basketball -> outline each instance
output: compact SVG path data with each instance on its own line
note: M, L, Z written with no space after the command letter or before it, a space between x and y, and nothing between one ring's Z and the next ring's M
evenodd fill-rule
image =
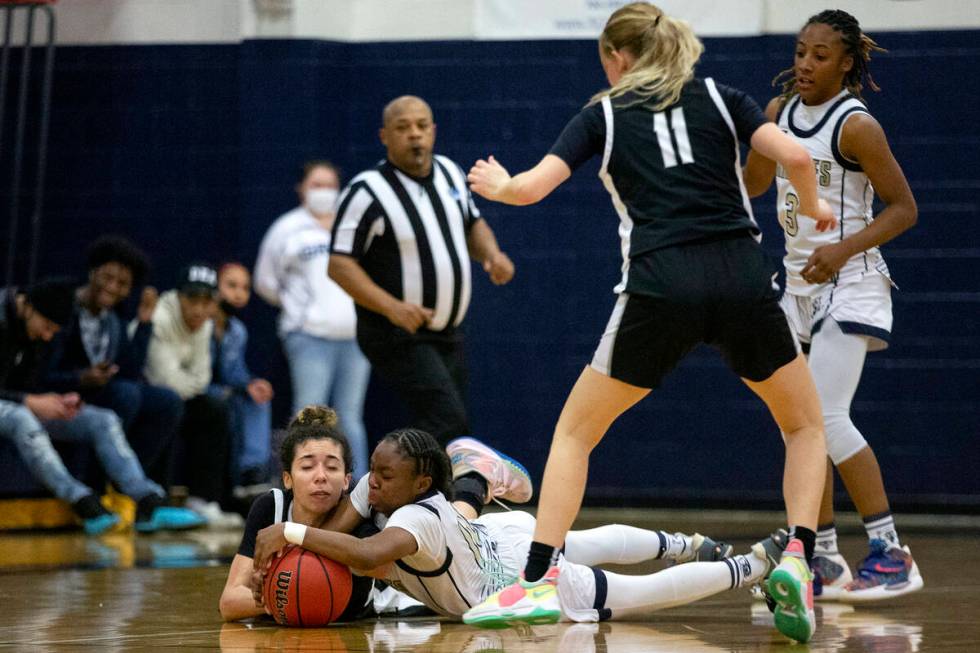
M265 581L263 596L278 624L289 626L312 627L324 626L338 619L348 604L352 591L352 576L348 567L300 547L289 545L281 556L275 559Z

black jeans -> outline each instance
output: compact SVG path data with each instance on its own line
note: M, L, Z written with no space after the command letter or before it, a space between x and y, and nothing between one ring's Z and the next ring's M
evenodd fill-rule
M228 409L224 402L216 398L201 394L186 400L184 404L184 414L180 430L184 455L181 470L190 495L199 497L208 501L223 501L230 486L229 463L230 439Z
M413 413L414 420L411 426L429 432L444 446L450 439L471 433L465 406L467 374L461 341L455 340L432 340L404 337L391 337L362 332L358 334L359 345L377 373L392 387Z

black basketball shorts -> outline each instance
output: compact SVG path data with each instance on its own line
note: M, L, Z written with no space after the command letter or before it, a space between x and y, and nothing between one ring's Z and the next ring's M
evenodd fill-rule
M706 343L718 349L731 369L741 377L756 382L765 380L798 355L785 315L778 304L779 292L773 281L775 270L763 250L750 236L739 237L664 248L631 260L626 288L619 296L591 364L594 369L615 379L643 388L656 388L681 359L700 343Z

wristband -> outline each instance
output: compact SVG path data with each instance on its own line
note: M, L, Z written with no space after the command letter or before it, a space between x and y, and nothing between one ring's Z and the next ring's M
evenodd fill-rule
M287 542L300 546L302 546L307 529L306 525L293 522L285 522L283 535Z

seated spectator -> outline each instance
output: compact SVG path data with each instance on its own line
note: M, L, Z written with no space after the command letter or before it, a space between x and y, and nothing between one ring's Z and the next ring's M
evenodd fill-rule
M53 341L44 384L46 388L60 392L78 392L84 401L113 410L121 418L129 441L150 478L168 489L170 462L183 411L183 401L174 391L142 382L142 370L152 329L151 319L157 300L157 291L151 287L144 288L130 336L114 310L141 284L148 269L148 262L144 253L125 238L109 236L94 241L88 253L88 282L76 292L76 311L69 324Z
M88 534L100 534L116 526L121 518L103 507L96 492L71 476L52 444L52 439L91 444L108 477L119 489L137 501L135 527L139 532L191 528L202 525L205 521L189 509L166 507L164 489L147 478L125 437L120 419L111 410L83 405L78 393L43 393L36 390L45 349L59 330L71 321L74 311L74 283L52 280L37 283L25 294L12 289L0 291L0 437L11 441L34 476L57 497L69 503Z
M271 488L269 464L271 453L271 403L273 388L267 380L253 376L248 367L245 359L248 337L247 327L236 315L249 303L251 289L250 272L240 263L232 262L224 265L218 271L219 304L213 318L214 328L211 344L212 368L211 395L226 399L231 419L231 471L235 498L249 500Z
M153 327L144 372L146 379L151 383L173 389L184 401L184 413L180 433L185 455L178 462L178 477L185 476L189 492L187 506L205 517L213 527L235 527L245 524L240 515L223 511L219 503L227 497L228 481L229 429L227 408L224 402L206 394L211 378L210 342L213 326L211 318L216 306L217 272L206 264L195 264L182 269L176 289L164 293L157 304L152 317Z

